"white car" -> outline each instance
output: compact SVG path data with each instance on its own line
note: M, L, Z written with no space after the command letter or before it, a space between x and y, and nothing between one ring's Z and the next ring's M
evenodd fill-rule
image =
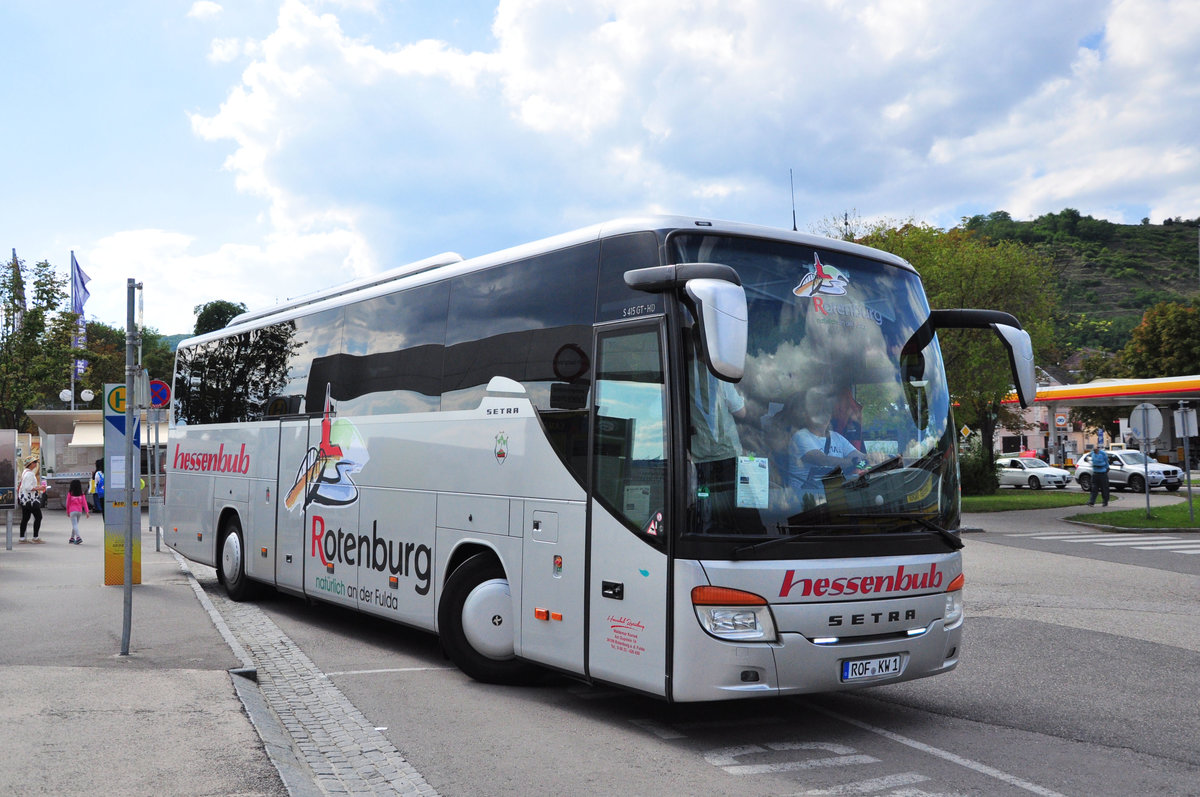
M1073 480L1069 471L1054 467L1036 457L1007 456L996 460L1000 486L1027 487L1040 490L1043 486L1052 486L1058 489L1063 489Z
M1135 492L1146 492L1146 476L1148 476L1150 489L1161 487L1172 492L1179 491L1184 481L1184 473L1179 467L1162 464L1153 459L1149 459L1137 450L1109 450L1107 454L1109 462L1109 482L1111 489L1119 490L1129 489ZM1090 491L1092 477L1091 451L1080 459L1076 466L1076 474L1081 490Z

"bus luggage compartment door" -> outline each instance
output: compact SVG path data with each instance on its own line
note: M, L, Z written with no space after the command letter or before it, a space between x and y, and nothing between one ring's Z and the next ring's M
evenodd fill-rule
M522 619L521 651L524 658L575 673L583 673L585 623L584 618L585 539L586 510L582 503L528 501L524 502L524 530L521 590Z

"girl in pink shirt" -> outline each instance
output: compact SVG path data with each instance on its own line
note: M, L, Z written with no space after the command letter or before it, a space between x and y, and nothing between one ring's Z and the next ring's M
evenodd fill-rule
M80 479L74 479L70 484L66 501L66 510L71 520L72 526L72 535L68 543L77 544L82 544L78 526L80 516L85 514L90 516L90 512Z

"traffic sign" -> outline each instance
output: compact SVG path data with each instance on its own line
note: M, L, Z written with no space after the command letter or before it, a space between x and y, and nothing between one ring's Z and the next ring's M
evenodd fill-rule
M106 396L106 405L108 409L107 415L115 414L120 415L124 415L126 409L125 405L126 401L126 389L124 385L108 385L108 390Z
M171 396L171 389L164 381L158 380L150 380L150 392L151 406L155 408L160 408L169 404Z
M1162 419L1161 412L1152 403L1144 403L1136 406L1129 416L1128 425L1134 436L1143 440L1154 440L1162 433Z

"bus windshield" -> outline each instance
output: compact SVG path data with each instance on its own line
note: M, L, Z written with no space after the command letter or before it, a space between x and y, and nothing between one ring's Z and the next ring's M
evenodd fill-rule
M675 262L716 262L734 267L743 282L749 314L745 377L737 384L719 380L704 366L694 325L686 364L688 391L688 511L682 539L726 537L738 550L753 546L747 537L824 539L912 530L924 534L958 525L958 511L954 429L942 358L936 340L923 328L930 311L917 273L903 266L841 252L773 241L688 233L670 238ZM790 546L760 546L779 556L801 556ZM870 555L878 551L855 549L854 555ZM943 548L950 537L941 531Z

